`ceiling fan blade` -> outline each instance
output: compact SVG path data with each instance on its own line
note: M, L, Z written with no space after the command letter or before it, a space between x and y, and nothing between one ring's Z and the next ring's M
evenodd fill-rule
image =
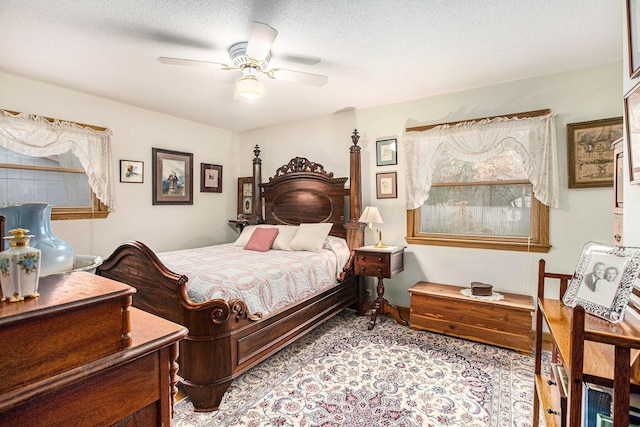
M320 87L325 85L328 81L328 77L324 75L315 74L297 71L288 70L280 69L273 69L273 79L281 80L299 83L314 86Z
M263 60L268 54L274 41L278 34L277 30L266 24L258 22L253 22L250 35L247 46L246 55L252 59L259 61Z
M196 60L183 59L179 58L163 57L157 57L157 61L163 64L176 65L187 66L210 67L227 68L229 67L225 64L215 62Z
M321 58L313 56L295 55L278 55L278 59L281 60L307 65L315 65L321 62Z

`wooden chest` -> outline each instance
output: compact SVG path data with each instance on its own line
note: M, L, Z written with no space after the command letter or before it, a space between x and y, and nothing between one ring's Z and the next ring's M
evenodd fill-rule
M419 282L410 289L410 328L420 330L426 330L512 349L524 354L530 354L532 349L532 316L535 310L532 296L498 292L505 297L500 300L491 300L469 297L462 294L463 287L425 282Z

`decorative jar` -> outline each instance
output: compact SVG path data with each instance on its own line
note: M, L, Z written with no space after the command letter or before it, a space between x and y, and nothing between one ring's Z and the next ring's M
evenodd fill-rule
M2 301L16 302L24 300L25 297L38 297L38 287L40 272L41 252L40 250L29 246L29 241L33 236L25 234L30 230L19 228L8 231L13 236L5 237L10 243L10 247L7 250L0 252L0 283L3 296Z
M51 214L52 206L46 203L38 203L34 202L2 207L0 209L0 215L5 215L6 219L6 229L13 229L22 228L30 230L33 236L30 242L30 246L41 250L41 269L40 273L42 276L69 271L74 268L74 251L71 245L54 235L51 226Z

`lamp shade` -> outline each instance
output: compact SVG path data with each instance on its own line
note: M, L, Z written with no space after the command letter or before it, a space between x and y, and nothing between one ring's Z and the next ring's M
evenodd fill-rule
M384 223L381 217L377 207L367 206L359 219L359 222L364 223Z
M248 75L243 77L239 79L236 85L236 90L239 95L247 101L251 101L260 98L264 93L264 86L256 77L252 75Z

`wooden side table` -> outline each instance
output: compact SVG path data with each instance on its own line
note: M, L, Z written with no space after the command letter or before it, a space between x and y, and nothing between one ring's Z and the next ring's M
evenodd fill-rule
M238 219L236 220L229 220L228 223L233 226L236 227L239 233L243 233L242 232L244 228L245 227L249 225L249 221L245 219Z
M395 318L396 322L404 326L408 325L407 321L403 319L397 306L390 304L384 297L384 286L383 279L393 277L404 270L404 246L391 246L383 248L377 248L373 246L367 246L354 249L355 255L355 270L358 275L378 278L377 291L377 298L372 301L368 301L363 304L361 314L371 309L371 319L367 326L369 330L374 328L378 314L382 314L389 313Z

